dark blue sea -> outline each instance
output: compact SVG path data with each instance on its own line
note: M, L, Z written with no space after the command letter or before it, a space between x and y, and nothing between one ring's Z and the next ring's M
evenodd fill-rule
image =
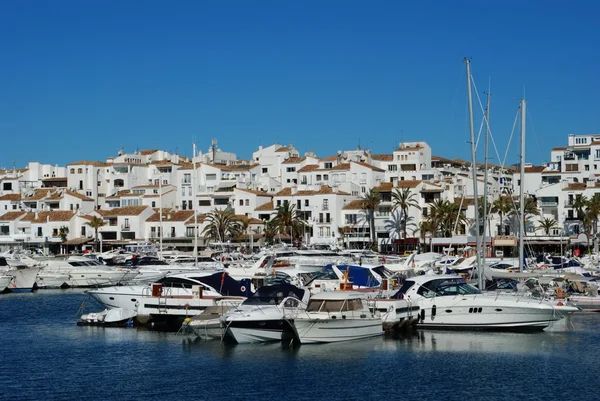
M191 342L178 335L135 329L78 327L76 315L83 301L86 312L101 311L100 307L80 291L49 290L30 294L0 294L0 400L245 400L249 399L322 400L406 399L411 400L546 400L555 399L598 400L600 331L600 315L585 314L573 317L549 331L533 334L422 331L404 339L378 338L367 341L327 345L305 345L293 350L278 344L229 346L216 342Z

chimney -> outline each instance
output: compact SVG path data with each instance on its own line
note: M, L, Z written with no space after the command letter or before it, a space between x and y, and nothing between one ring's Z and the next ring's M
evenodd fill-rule
M294 195L297 193L297 185L295 184L294 183L291 187L291 194Z

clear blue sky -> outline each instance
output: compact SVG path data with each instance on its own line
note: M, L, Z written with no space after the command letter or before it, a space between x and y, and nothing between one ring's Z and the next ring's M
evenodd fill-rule
M292 143L303 153L311 149L321 156L333 155L338 149L369 148L376 153L390 153L400 141L427 140L436 156L470 158L466 109L466 93L463 57L471 57L474 78L483 99L490 78L492 86L492 131L503 156L520 98L525 90L528 102L527 161L538 163L548 160L551 147L566 144L568 133L600 133L599 35L598 2L532 1L301 1L49 1L0 1L0 127L2 148L0 167L23 166L31 160L62 165L80 159L103 160L120 150L159 148L190 156L193 140L205 151L214 136L222 149L247 159L259 144ZM511 147L509 163L517 162L517 143Z

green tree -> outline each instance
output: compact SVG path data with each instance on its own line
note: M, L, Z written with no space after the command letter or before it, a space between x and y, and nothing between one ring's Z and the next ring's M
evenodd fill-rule
M300 212L294 206L288 202L284 202L281 206L277 207L274 213L275 215L271 221L275 224L279 233L284 234L288 234L292 240L302 238L306 224Z
M94 230L95 250L97 253L99 249L98 244L98 233L99 229L105 225L105 221L101 218L94 216L93 216L91 220L84 224L90 227Z
M499 235L504 235L504 228L505 226L504 217L508 215L513 211L514 207L514 203L513 198L509 196L503 195L496 199L492 204L491 213L498 214L500 223L500 230Z
M221 210L215 209L206 215L205 219L208 223L205 227L202 233L206 239L221 242L237 238L239 237L242 231L242 227L237 217L229 210Z
M381 202L381 197L379 192L374 189L366 191L362 198L362 203L361 208L365 211L369 225L370 233L370 237L371 247L377 249L377 241L375 229L375 212Z
M69 232L69 228L66 226L61 226L59 229L58 235L61 239L62 242L64 242L68 239L67 238Z
M543 219L539 221L539 225L536 228L536 230L543 230L545 234L545 235L549 235L550 231L554 229L558 228L556 219L551 218L543 218Z
M408 212L411 207L421 210L421 208L418 202L417 194L411 192L410 188L401 188L403 189L396 188L392 193L392 201L393 205L392 209L393 211L399 209L402 211L403 219L402 218L403 241L403 249L406 250L407 224L409 220L409 216Z

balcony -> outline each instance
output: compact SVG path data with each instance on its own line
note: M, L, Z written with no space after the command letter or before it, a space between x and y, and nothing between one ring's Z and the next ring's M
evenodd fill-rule
M540 203L541 207L557 207L558 205L558 201L541 201Z

